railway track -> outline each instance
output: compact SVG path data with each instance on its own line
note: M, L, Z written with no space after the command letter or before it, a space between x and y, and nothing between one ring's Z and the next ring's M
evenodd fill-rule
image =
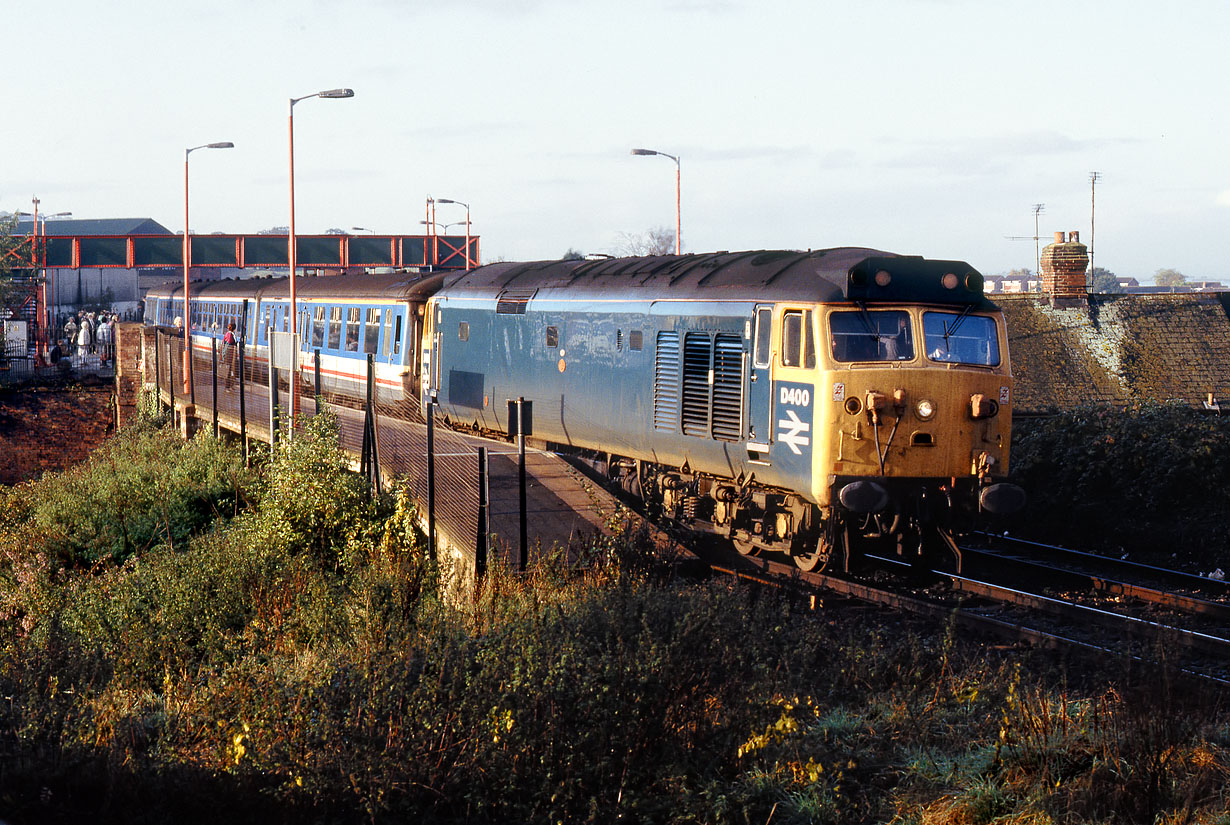
M803 572L788 562L742 557L728 561L709 560L710 568L716 572L814 596L829 593L954 624L968 630L1048 649L1075 651L1107 659L1154 667L1163 665L1186 677L1230 687L1230 612L1226 604L1177 592L1043 563L1033 566L1033 578L1050 576L1049 586L1026 589L1023 582L1017 586L941 571L930 571L933 580L923 588L899 582L875 582L862 578ZM1047 592L1061 573L1065 583L1082 585L1059 596ZM1021 579L1017 566L1006 566L997 576Z

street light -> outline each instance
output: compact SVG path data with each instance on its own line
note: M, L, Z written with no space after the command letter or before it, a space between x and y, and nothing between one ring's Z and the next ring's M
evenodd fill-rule
M290 301L290 334L297 337L296 266L295 196L294 191L294 122L293 117L294 105L300 101L312 98L337 99L354 97L353 89L339 88L319 92L297 98L289 98L289 186L290 216L288 246ZM293 438L295 419L298 406L297 376L292 376L290 380L291 404L288 418L289 432Z
M38 208L41 201L38 197L33 197L34 213L27 213L20 210L14 213L14 217L32 217L33 221L31 263L35 270L43 269L43 276L41 284L42 310L42 317L40 321L43 326L43 333L38 342L38 355L43 355L54 325L53 320L55 316L51 313L47 299L46 256L44 251L42 258L43 266L39 266L39 252L43 245L40 240L46 236L46 223L48 219L72 216L72 212L62 212L41 216L42 226L42 231L40 236L40 219Z
M439 234L446 234L449 227L456 225L461 225L466 223L466 221L459 221L440 224L438 222L422 220L418 222L423 225L427 225L433 228L440 226L443 226L443 230L436 233Z
M655 150L640 148L631 149L631 155L642 156L649 156L658 155L666 157L674 161L676 165L676 254L681 255L681 227L680 172L680 160L678 156Z
M191 398L193 389L191 342L191 325L189 283L190 256L189 201L189 154L199 149L227 149L235 147L232 142L226 141L200 145L185 149L184 176L184 227L183 250L184 294L184 326L185 336L183 360L183 381L184 393Z
M465 268L467 272L471 267L470 252L470 208L469 204L451 199L441 198L436 198L434 203L454 204L463 206L466 210ZM445 224L447 231L447 227L454 224Z

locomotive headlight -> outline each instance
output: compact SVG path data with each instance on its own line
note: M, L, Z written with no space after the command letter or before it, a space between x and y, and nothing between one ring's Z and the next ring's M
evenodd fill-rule
M959 280L955 273L946 273L942 279L942 284L945 289L954 289L958 286Z
M933 402L928 399L920 399L915 406L915 412L919 419L926 421L931 419L935 413L935 408Z
M892 277L888 271L884 270L880 270L876 272L874 280L877 286L882 287L886 287L891 283Z

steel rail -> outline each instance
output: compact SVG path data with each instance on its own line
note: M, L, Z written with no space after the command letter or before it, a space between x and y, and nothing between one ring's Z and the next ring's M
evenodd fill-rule
M1230 582L1186 572L1087 552L1025 539L983 532L978 534L993 542L1012 543L1042 550L1057 556L1063 556L1110 568L1131 571L1141 575L1153 576L1172 582L1178 582L1185 586L1198 590L1212 591L1222 595L1230 595Z
M1039 610L1074 622L1093 621L1105 627L1125 629L1134 637L1163 636L1196 651L1230 659L1230 639L1190 630L1159 622L1065 601L952 574L942 574L936 571L936 575L941 575L950 580L955 591Z
M960 549L966 562L975 557L994 559L997 568L1014 567L1045 571L1069 581L1071 587L1087 586L1093 591L1113 596L1122 596L1192 614L1230 621L1230 604L1223 603L1175 592L1107 577L1094 572L1088 572L1055 566L1047 562L1014 556L1007 556L993 550L964 547Z
M898 609L923 617L945 621L951 620L964 627L992 633L1002 638L1019 640L1044 649L1077 649L1114 659L1127 659L1145 664L1157 664L1136 654L1007 620L983 615L964 607L955 607L925 600L844 578L825 574L804 572L791 565L746 556L740 562L755 570L741 570L709 562L710 569L742 580L751 581L779 589L800 584L834 592L868 603ZM1186 667L1177 667L1176 671L1185 676L1230 688L1230 680Z

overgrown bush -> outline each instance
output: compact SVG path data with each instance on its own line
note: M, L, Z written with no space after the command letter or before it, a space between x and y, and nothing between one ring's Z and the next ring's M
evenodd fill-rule
M1015 530L1026 530L1039 538L1132 551L1166 548L1167 555L1176 551L1206 572L1230 559L1230 424L1227 419L1177 405L1145 405L1126 410L1099 408L1079 409L1042 418L1015 420L1012 450L1012 475L1029 493L1029 506L1014 523Z
M173 548L216 518L236 515L250 496L254 479L244 468L239 452L203 434L187 442L177 437L173 430L138 425L125 429L98 448L86 463L62 473L50 475L37 485L37 494L8 497L19 501L22 523L11 525L20 531L17 541L25 547L39 547L67 568L87 566L103 561L119 561L163 543Z

